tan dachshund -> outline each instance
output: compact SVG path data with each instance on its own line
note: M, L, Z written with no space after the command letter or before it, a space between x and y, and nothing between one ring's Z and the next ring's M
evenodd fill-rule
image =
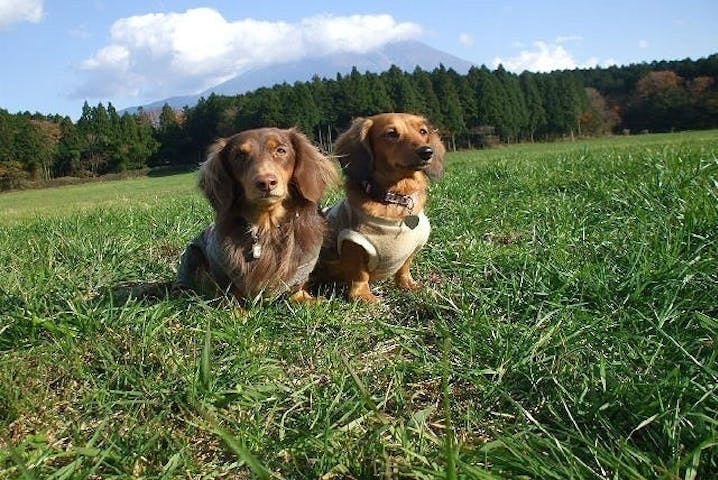
M346 197L325 213L329 229L313 279L318 282L332 281L345 283L349 287L348 298L374 302L378 300L369 287L370 282L393 276L396 284L401 288L413 290L420 287L411 276L410 268L415 255L427 241L430 230L429 220L424 213L429 178L439 178L443 173L443 161L445 149L437 133L424 117L403 113L385 113L366 118L356 119L350 128L337 139L335 152L345 174Z

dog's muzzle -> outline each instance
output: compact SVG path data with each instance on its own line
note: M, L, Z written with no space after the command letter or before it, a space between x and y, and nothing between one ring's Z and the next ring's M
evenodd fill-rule
M417 170L422 170L430 165L433 157L434 152L432 148L428 146L422 146L415 150L416 155L419 157L419 161L412 167Z
M434 152L432 148L428 146L424 146L417 148L415 151L418 157L425 161L429 161L433 156Z

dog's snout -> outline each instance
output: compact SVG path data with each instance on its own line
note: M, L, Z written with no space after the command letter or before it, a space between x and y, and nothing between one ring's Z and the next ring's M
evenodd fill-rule
M434 153L433 149L431 147L427 146L424 146L417 148L415 152L421 159L427 161L431 159Z
M255 179L255 184L258 190L268 193L276 188L278 184L278 178L273 174L266 174L262 175L258 175Z

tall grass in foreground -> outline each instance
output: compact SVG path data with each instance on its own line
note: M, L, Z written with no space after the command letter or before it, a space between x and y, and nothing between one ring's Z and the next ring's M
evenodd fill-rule
M417 295L382 286L382 306L351 305L327 290L329 300L315 305L255 304L244 314L230 301L185 297L117 302L117 287L126 283L170 280L184 245L210 220L210 210L192 188L192 176L165 179L171 186L157 196L144 192L139 203L127 198L80 211L56 205L15 208L0 232L0 478L299 478L645 478L696 479L718 477L718 375L716 338L718 334L718 131L563 144L526 146L450 154L447 178L433 188L429 213L434 230L416 265L415 275L427 288ZM60 190L67 204L73 191L82 202L84 189ZM53 203L57 191L48 191L37 202Z

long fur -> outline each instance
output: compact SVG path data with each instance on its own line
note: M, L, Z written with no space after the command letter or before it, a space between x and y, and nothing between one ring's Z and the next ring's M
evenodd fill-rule
M385 113L366 118L357 118L347 130L336 140L335 153L345 175L346 200L353 210L360 211L370 217L402 221L409 213L404 207L379 201L367 192L367 184L381 192L389 191L416 198L414 213L422 211L426 202L429 181L440 179L444 172L445 148L436 129L423 117L400 113ZM349 296L375 302L376 298L371 292L368 284L373 278L367 267L364 251L357 245L345 243L344 251L340 256L336 247L336 231L325 240L319 264L313 276L313 282L338 281L347 283L350 287ZM418 288L408 271L414 256L411 256L396 274L395 281L402 288ZM417 166L421 164L417 151L419 147L430 147L433 151L430 163L422 169ZM394 129L397 137L389 141L388 131Z
M241 195L241 191L237 192L235 184L225 163L224 156L226 153L224 150L228 143L233 137L225 139L220 139L216 141L208 148L206 161L202 165L200 172L199 187L203 192L218 216L225 214L230 207L239 199L237 195Z
M335 154L347 179L357 184L370 179L373 168L373 159L372 148L367 137L367 135L373 123L371 119L359 117L355 119L349 129L339 136L335 144Z
M237 297L250 298L264 291L273 291L282 288L292 277L297 270L305 253L312 250L322 242L325 229L324 219L317 213L316 205L309 205L290 210L301 215L293 217L279 228L274 227L260 228L258 234L262 252L260 258L254 259L247 256L247 250L253 242L248 232L246 223L238 223L229 217L216 222L217 232L221 238L221 243L226 263L233 273L231 289ZM224 290L227 285L220 285Z
M201 168L199 185L215 212L215 230L221 246L225 271L230 272L231 284L227 285L227 279L211 278L222 289L230 289L237 297L248 298L267 290L281 289L295 274L306 253L316 250L322 242L325 226L324 220L318 212L317 204L327 187L337 182L337 172L333 163L324 155L298 130L258 129L243 132L216 142L209 148L206 161ZM294 159L294 167L286 187L287 194L280 204L263 207L249 201L238 173L238 158L242 158L242 165L257 160L242 151L242 142L257 141L269 130L291 143ZM248 255L254 242L249 231L253 226L256 230L261 248L261 256L256 260ZM197 277L207 275L206 271L197 273Z

